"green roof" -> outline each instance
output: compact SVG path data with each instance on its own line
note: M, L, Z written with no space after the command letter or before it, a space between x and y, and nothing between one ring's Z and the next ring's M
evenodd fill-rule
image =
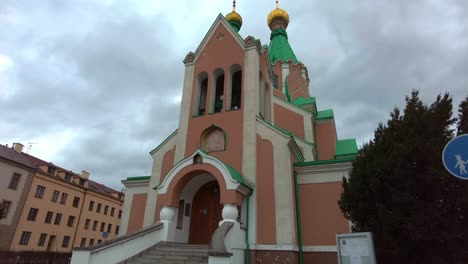
M231 175L231 177L239 183L242 184L244 184L244 181L242 177L237 170L236 170L232 167L223 162L223 163L228 169Z
M340 157L352 155L354 156L357 155L358 151L358 148L355 139L345 139L343 140L338 140L336 143L336 157Z
M315 97L311 97L307 98L301 96L297 98L292 103L297 106L302 106L307 105L314 104L316 100Z
M269 59L272 64L276 63L276 61L281 60L285 62L291 59L295 63L299 63L288 41L288 37L286 31L286 30L279 28L272 31L270 38L269 53Z
M294 167L314 166L331 164L344 163L349 162L353 162L355 159L355 157L350 157L352 158L344 158L328 160L309 161L303 162L298 162L294 163Z
M127 176L126 181L135 181L148 180L152 177L150 176L137 176L133 177L128 177Z
M318 111L317 114L316 118L317 120L324 119L332 119L334 117L333 110L331 109L327 109L329 110Z

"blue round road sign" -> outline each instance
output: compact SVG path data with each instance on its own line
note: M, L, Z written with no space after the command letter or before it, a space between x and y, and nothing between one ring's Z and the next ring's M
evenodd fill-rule
M102 235L103 238L106 239L107 239L109 234L107 233L109 232L103 232Z
M443 163L448 172L457 177L468 181L468 134L463 134L451 140L445 147L443 151L442 156Z

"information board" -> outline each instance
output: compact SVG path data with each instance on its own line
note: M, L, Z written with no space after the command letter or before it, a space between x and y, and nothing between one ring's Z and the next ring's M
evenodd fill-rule
M337 244L338 264L376 264L374 248L373 244L372 235L370 232L362 232L364 233L359 233L337 234L336 238L337 240Z

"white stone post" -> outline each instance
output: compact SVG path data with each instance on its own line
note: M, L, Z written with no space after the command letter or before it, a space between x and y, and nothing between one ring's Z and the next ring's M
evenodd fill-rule
M164 225L162 241L175 241L175 231L176 227L175 218L176 218L177 208L168 206L163 206L160 212L160 220Z
M245 231L240 228L240 223L237 221L238 217L238 210L236 204L225 204L222 211L222 215L223 219L220 223L220 225L225 222L231 222L234 224L230 230L227 234L225 238L225 244L227 251L233 254L233 256L229 258L230 264L239 264L244 263L245 237Z
M225 222L237 222L238 214L237 204L224 204L223 211L222 209L222 214L223 220L218 224L220 225Z

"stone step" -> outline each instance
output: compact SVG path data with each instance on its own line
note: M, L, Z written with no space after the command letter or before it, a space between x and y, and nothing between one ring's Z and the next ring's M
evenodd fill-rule
M155 263L162 264L208 264L208 245L196 245L179 243L167 242L162 242L145 252L132 258L124 262L127 264L151 264Z
M153 262L144 262L137 260L133 260L126 263L129 264L156 264L154 263L159 264L208 264L208 260L203 262L199 261L172 261L172 260Z
M172 251L154 250L149 252L148 252L144 255L159 255L178 256L195 256L206 257L208 256L208 252L203 252L185 251L175 251L177 250Z
M162 244L164 245L159 245L156 247L161 248L176 248L180 249L195 250L208 250L208 246L204 245L178 245Z
M161 255L142 255L144 256L140 256L139 259L146 260L164 260L168 259L173 260L196 260L203 261L208 259L208 257L194 256L179 256Z

